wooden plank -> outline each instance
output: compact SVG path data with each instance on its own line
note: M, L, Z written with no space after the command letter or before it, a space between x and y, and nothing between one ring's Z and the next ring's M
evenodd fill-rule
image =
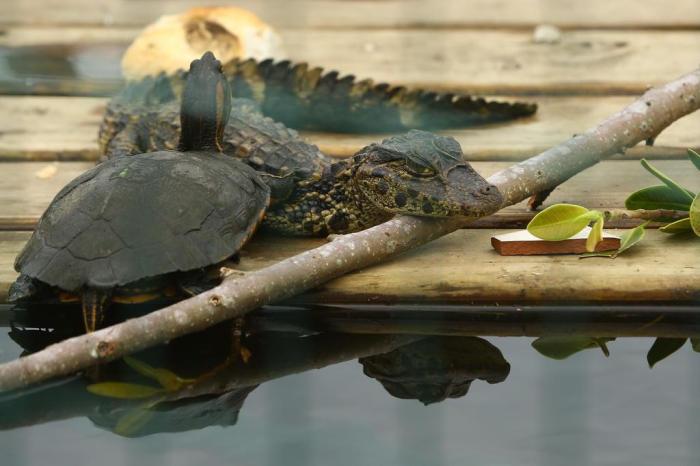
M68 97L16 97L0 96L0 160L97 160L97 133L106 100L102 98ZM497 125L444 132L459 141L471 160L521 160L538 153L592 126L630 103L631 97L540 97L532 99L540 105L536 117ZM624 158L683 158L687 147L700 147L700 113L696 113L680 120L659 136L654 147L639 146L627 152ZM305 133L306 137L327 153L334 156L349 156L368 144L386 137L385 135L343 135L323 133ZM513 97L503 96L497 98L509 100Z
M550 94L639 94L649 86L666 82L692 69L697 61L695 51L700 40L700 31L623 31L579 30L565 31L559 44L533 43L531 31L493 30L346 30L284 30L280 31L291 59L391 83L476 93L535 95ZM2 93L109 93L119 87L118 56L127 43L113 43L119 38L127 38L129 31L121 30L102 33L94 30L84 34L72 29L53 29L46 31L34 28L27 30L10 29L0 40L3 68Z
M700 20L700 5L694 0L675 0L672 6L662 0L647 0L643 5L633 0L620 0L616 1L594 0L583 2L572 0L515 0L494 2L489 0L435 0L427 1L405 0L356 0L351 2L332 0L303 0L286 3L275 0L219 0L218 5L232 4L252 10L268 22L278 27L304 28L411 27L530 27L543 23L551 23L566 27L627 28L637 27L652 28L690 28L698 25ZM21 0L3 5L3 14L0 18L0 24L145 25L161 15L176 13L193 6L200 6L201 2L194 0L171 0L167 2L155 0L75 0L60 2L49 0Z
M390 261L337 279L294 300L306 304L381 304L500 303L539 304L548 303L571 304L578 303L669 302L691 304L700 301L700 271L697 239L675 240L657 231L649 231L642 244L616 259L598 258L579 260L577 256L547 256L501 257L490 247L489 240L494 232L487 230L460 230ZM243 251L239 268L245 271L254 270L318 245L324 241L262 236ZM29 236L28 232L0 232L0 301L6 298L6 290L16 274L11 271L13 259Z
M24 229L31 228L53 197L65 184L83 171L91 167L92 163L69 162L57 163L55 175L49 178L38 178L37 174L51 164L24 162L0 164L3 175L0 179L0 229ZM565 183L552 194L546 204L565 202L583 205L595 209L618 208L624 206L624 200L631 192L649 185L658 184L636 161L604 161ZM524 202L516 206L511 206L471 227L496 228L519 226L526 224L533 214L527 210ZM700 178L689 162L682 160L653 162L659 169L678 182L696 191L700 190ZM472 166L484 176L488 176L510 165L505 162L474 162Z

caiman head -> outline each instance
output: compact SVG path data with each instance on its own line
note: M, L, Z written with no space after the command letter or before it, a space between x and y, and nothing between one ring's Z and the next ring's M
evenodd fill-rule
M496 212L503 201L502 195L495 186L489 183L464 160L460 145L455 139L417 130L413 130L405 134L389 138L379 143L368 146L355 155L353 161L353 181L365 199L379 209L396 214L439 217L460 216L474 218Z

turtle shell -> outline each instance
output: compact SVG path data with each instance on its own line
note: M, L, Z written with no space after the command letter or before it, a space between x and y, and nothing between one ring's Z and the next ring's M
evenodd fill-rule
M178 271L186 271L213 265L235 254L249 238L259 223L269 202L269 189L252 168L232 158L205 152L173 152L169 151L113 158L80 175L60 191L41 218L36 230L15 262L16 271L70 292L85 287L109 289L142 279Z

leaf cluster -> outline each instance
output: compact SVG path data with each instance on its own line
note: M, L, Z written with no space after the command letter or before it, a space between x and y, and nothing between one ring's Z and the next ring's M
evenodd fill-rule
M602 212L571 204L556 204L545 209L536 215L528 224L527 229L532 235L547 241L561 241L571 238L592 223L591 230L586 241L587 254L582 257L603 256L614 258L642 240L647 222L625 232L621 237L620 247L615 251L594 252L597 245L602 239L604 220L612 218ZM688 212L688 216L678 220L660 217L654 220L667 223L659 230L666 233L673 234L694 232L700 238L700 196L678 184L643 158L641 165L664 184L647 187L633 193L625 200L625 207L630 210L645 211L673 211ZM688 156L691 163L700 171L700 155L689 148Z

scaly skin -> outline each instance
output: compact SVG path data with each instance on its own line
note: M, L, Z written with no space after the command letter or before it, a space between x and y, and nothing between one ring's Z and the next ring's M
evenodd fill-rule
M258 103L262 113L292 128L347 133L399 132L414 129L430 130L465 127L504 121L530 116L536 112L537 106L533 103L488 101L477 97L419 89L410 90L402 86L394 86L384 83L375 84L371 79L357 81L353 74L341 77L337 71L324 72L322 68L309 66L305 63L293 64L288 61L275 62L268 60L260 62L249 59L231 61L223 65L223 71L229 82L234 97L250 99ZM160 105L180 98L187 73L179 72L171 75L161 75L130 83L113 101L134 104Z
M440 116L453 115L451 122L485 122L531 114L535 109L533 105L492 103L463 97L446 96L356 81L351 77L338 79L337 73L324 74L317 68L310 70L307 66L247 60L230 62L222 67L235 95L254 99L234 99L230 119L224 133L223 148L226 154L240 158L260 172L271 190L272 201L262 225L281 233L297 235L319 235L357 231L385 221L396 213L430 216L466 215L474 216L494 207L501 197L494 189L481 193L489 185L464 162L459 145L452 139L417 131L366 147L351 160L334 163L315 146L304 142L297 133L261 113L260 107L289 121L305 121L307 127L317 127L309 121L346 125L361 130L370 129L356 125L370 124L375 132L378 128L403 129L406 118L417 124L426 116L425 122L439 126L448 121ZM175 148L179 135L178 97L181 93L185 72L172 75L149 78L129 85L109 103L100 131L100 145L105 158ZM454 164L468 166L469 174L458 181L446 177ZM363 178L365 185L378 182L365 190L359 179L375 165L383 174ZM415 166L429 167L429 174L414 173ZM386 159L389 152L393 159L378 161L380 153ZM437 110L448 112L437 116Z

